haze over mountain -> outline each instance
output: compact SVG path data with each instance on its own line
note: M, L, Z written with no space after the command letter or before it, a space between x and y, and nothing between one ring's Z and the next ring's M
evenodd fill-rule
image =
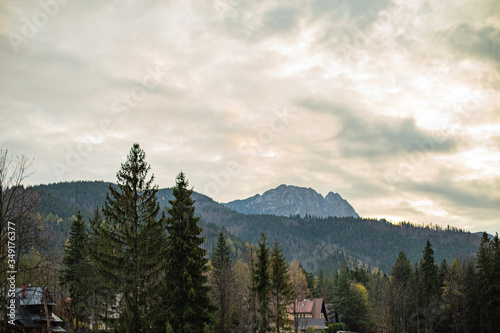
M247 199L231 201L223 205L231 209L244 214L265 214L281 216L299 215L301 217L309 216L320 217L359 217L353 207L337 193L330 192L324 197L311 188L285 185L280 185L279 187L266 191L262 195L258 194Z

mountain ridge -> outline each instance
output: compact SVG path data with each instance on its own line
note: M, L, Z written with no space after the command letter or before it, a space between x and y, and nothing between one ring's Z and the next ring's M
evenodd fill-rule
M248 198L231 201L227 203L223 203L224 206L241 213L246 214L266 214L280 216L293 216L297 215L301 217L311 216L324 218L331 217L352 217L359 218L359 216L351 205L337 193L330 192L324 197L313 189L309 188L282 184L276 188L265 191L262 195L258 194Z

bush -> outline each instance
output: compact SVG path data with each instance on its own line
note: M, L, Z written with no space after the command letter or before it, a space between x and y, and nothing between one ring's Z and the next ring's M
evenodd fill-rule
M335 333L338 331L343 331L347 330L347 327L345 323L341 322L339 323L333 323L328 325L328 332L331 333Z

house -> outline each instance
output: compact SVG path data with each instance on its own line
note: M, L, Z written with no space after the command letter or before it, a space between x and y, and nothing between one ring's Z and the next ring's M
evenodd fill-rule
M44 304L43 289L40 287L32 287L23 285L22 288L16 288L15 312L15 316L13 332L38 333L47 332L47 323ZM62 320L53 313L54 303L50 296L48 296L46 301L52 328L52 332L62 333L67 331L60 326L64 324ZM0 321L4 320L0 317Z
M328 321L328 316L325 304L323 298L298 298L288 308L288 313L293 317L295 324L299 331L305 331L308 327L312 327L316 328L316 332L321 332L327 330L328 328L326 324Z

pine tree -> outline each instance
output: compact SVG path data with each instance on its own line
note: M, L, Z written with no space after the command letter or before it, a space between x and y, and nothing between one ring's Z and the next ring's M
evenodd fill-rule
M85 319L88 314L88 301L89 295L88 291L90 287L91 266L88 255L86 250L88 246L89 239L84 220L79 210L71 226L69 239L64 249L65 254L63 260L64 267L61 273L60 281L62 285L67 286L71 300L71 311L76 320L77 326L79 320Z
M500 325L497 324L500 323L500 240L497 232L491 243L492 263L492 283L493 281L492 290L492 306L491 313L493 314L492 319L496 324L496 328L497 332L500 332Z
M153 184L154 176L147 179L150 168L145 159L145 153L136 142L132 147L126 162L122 164L117 174L117 187L110 186L103 209L105 223L96 226L100 244L106 244L106 248L100 248L93 258L98 270L102 275L102 280L108 282L113 287L118 288L121 293L118 311L120 315L118 323L120 330L128 332L141 332L148 331L151 327L153 316L149 314L150 309L154 309L158 291L158 279L164 267L162 251L165 243L164 224L164 218L158 218L160 208L156 195L158 188Z
M422 312L425 318L426 329L432 332L440 314L442 308L441 305L441 301L440 297L441 295L438 276L438 267L435 263L434 256L434 252L431 244L428 239L426 245L423 251L423 256L420 262L419 270L419 274L421 282L422 306Z
M194 200L190 199L194 190L188 188L188 182L183 172L176 177L176 185L173 190L175 200L170 201L171 206L168 210L167 226L168 234L166 256L168 262L165 279L168 296L167 301L164 305L167 311L169 322L175 332L180 333L202 332L206 324L210 324L212 319L211 314L213 307L208 294L210 289L207 285L208 260L206 256L206 251L201 247L205 238L200 235L202 230L198 225L199 217L195 216Z
M107 254L110 247L100 232L101 228L108 228L109 226L105 225L99 208L95 208L93 217L89 221L90 229L88 250L89 256L91 260L92 270L95 274L90 277L90 285L89 292L91 295L89 301L91 310L91 314L94 320L98 319L103 321L107 324L109 324L111 320L109 319L111 310L115 311L114 306L115 306L116 296L119 292L118 288L112 285L104 278L106 270L102 270L98 264L104 254Z
M274 244L270 260L271 270L271 283L274 306L274 317L276 328L276 332L279 333L281 328L285 329L289 329L289 325L287 309L288 304L290 304L293 297L293 288L291 284L288 270L288 266L286 258L281 249L278 241L276 240Z
M269 296L271 287L269 271L269 250L267 247L267 239L264 233L262 233L258 243L256 268L253 275L255 292L257 298L258 310L257 326L256 328L257 332L262 333L269 331L269 315L270 311L269 304Z
M438 284L440 288L444 287L445 280L448 272L448 264L446 260L447 259L443 259L440 265L438 270L438 274L439 284Z
M234 274L232 268L232 261L230 255L230 250L222 232L221 232L218 237L216 248L213 253L212 258L213 271L211 277L212 293L214 296L214 303L219 309L219 322L216 328L218 332L224 333L229 332L230 325L229 324L231 305L233 287L234 283Z
M395 332L408 332L411 324L409 323L411 310L412 292L413 268L409 260L404 252L400 252L392 269L392 277L390 283L390 318Z
M486 332L495 332L498 327L497 323L500 318L499 314L500 308L500 295L499 297L500 289L499 283L500 275L500 242L497 235L493 240L490 240L489 235L484 231L481 241L478 253L477 254L477 263L479 283L481 304L481 321L483 328Z
M419 270L421 275L422 283L422 298L424 307L430 303L431 297L437 295L439 288L438 267L435 263L434 256L434 252L432 248L431 244L428 239L427 241L420 264Z

